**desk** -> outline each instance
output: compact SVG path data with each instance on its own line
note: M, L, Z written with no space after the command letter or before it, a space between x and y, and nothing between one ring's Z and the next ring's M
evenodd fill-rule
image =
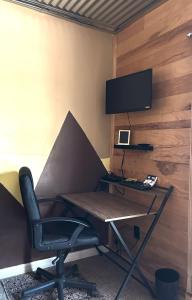
M148 281L143 274L139 268L138 265L139 260L145 248L158 221L168 199L174 187L170 186L170 188L158 187L158 189L165 192L165 194L158 209L155 211L153 210L153 206L156 196L154 198L151 204L147 207L126 199L121 196L114 195L106 192L100 191L86 193L82 193L66 194L60 195L64 200L76 206L81 208L89 214L93 215L104 222L108 222L125 251L127 255L129 260L125 261L130 264L129 271L116 262L126 273L126 275L118 292L116 296L115 300L118 300L123 292L133 274L134 270L136 270L140 276L141 280L137 280L146 287L154 297L154 293ZM153 219L149 228L145 236L137 253L134 258L128 247L120 233L115 223L126 219L142 217L147 217L152 215ZM97 247L99 252L105 255L101 250Z
M143 206L119 196L104 192L100 191L100 192L81 193L75 194L67 194L61 195L64 199L75 205L79 207L88 213L105 222L109 222L132 218L141 217L157 213L154 211L148 212L148 207Z

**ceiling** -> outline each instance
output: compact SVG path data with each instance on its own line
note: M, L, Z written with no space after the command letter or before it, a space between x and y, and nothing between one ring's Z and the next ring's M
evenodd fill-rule
M120 31L127 26L127 24L131 22L148 11L154 8L166 0L13 0L12 2L25 5L34 9L36 9L65 19L69 19L76 22L86 25L94 27L108 32L115 33Z

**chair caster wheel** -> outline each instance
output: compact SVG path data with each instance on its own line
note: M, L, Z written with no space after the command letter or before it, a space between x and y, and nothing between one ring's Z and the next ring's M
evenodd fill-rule
M99 295L97 290L95 289L88 291L88 295L91 297L98 297L98 295Z
M76 264L71 266L67 268L66 268L65 272L65 276L68 278L73 277L75 277L79 275L79 272L78 265Z
M42 275L37 274L39 275L35 274L34 277L35 280L40 281L42 277L40 276Z
M72 266L72 274L75 275L79 275L79 269L77 264L76 264Z
M38 268L34 274L34 279L39 280L41 280L42 276L40 273L39 271L38 273Z
M41 275L39 275L35 274L34 277L35 280L40 281L42 279Z

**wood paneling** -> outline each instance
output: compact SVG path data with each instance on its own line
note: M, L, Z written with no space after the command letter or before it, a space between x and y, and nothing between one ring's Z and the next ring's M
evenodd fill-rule
M188 234L189 181L190 147L191 123L192 81L192 42L185 35L192 30L192 0L168 0L168 1L135 22L116 36L116 75L121 76L149 68L153 68L153 103L150 111L116 115L114 125L114 138L116 143L119 129L130 129L129 120L131 124L131 143L150 143L154 145L154 152L126 151L124 165L126 177L133 177L143 180L147 174L153 174L158 176L160 185L167 185L172 184L175 188L162 217L145 252L142 261L144 269L150 278L154 279L154 272L157 268L166 266L174 268L180 272L182 289L186 290L187 278ZM143 235L149 223L144 219L122 224L122 232L130 244L134 246L133 233L133 225L138 224L142 229ZM123 154L121 150L115 149L111 158L112 164L112 169L115 173L120 174L121 159ZM146 201L141 194L137 199L140 203ZM127 191L131 199L134 197L133 192ZM138 245L133 249L137 250Z

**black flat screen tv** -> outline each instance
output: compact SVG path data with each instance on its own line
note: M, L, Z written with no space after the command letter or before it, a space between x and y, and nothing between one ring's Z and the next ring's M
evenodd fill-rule
M106 81L106 114L112 114L128 112L141 111L147 110L151 108L152 102L152 69L148 69L146 70L110 80Z

